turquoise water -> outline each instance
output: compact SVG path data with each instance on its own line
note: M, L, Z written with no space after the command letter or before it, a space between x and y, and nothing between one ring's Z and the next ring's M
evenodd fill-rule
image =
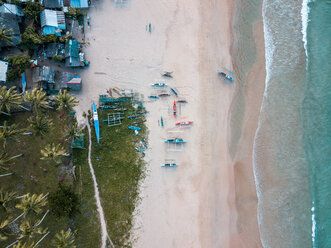
M311 191L313 222L312 234L313 236L313 247L331 247L331 147L331 22L331 1L323 0L308 2L309 9L307 32L307 79L305 87L305 96L302 113L303 117L302 121L303 123L306 151L311 172Z

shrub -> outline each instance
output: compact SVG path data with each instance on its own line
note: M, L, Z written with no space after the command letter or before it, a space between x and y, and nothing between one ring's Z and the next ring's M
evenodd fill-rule
M27 27L22 35L21 45L24 50L26 49L33 50L43 43L43 42L40 36L36 33L34 28L30 26L28 27Z
M10 68L11 69L8 69L6 76L7 74L7 81L10 82L16 81L16 80L20 78L20 74L18 69L14 69Z
M66 186L60 183L56 192L50 194L49 199L49 205L51 210L56 216L61 217L71 217L75 215L75 214L79 212L79 199L77 195L73 192L70 186Z
M63 56L61 55L54 55L53 58L53 60L60 62L63 60Z

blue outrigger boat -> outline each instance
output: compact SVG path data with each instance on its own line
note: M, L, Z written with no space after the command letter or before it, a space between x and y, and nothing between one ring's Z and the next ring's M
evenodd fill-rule
M179 165L176 163L165 163L160 166L162 167L175 167Z
M179 144L186 143L187 141L180 138L172 138L164 140L165 143Z
M228 79L233 82L235 81L234 78L233 78L227 74L219 70L217 70L219 74L223 76L227 79Z
M92 113L93 111L93 117L96 134L98 144L99 142L99 123L97 109L95 104L93 100Z
M136 126L129 126L129 129L133 130L137 130L137 131L141 130L141 128Z

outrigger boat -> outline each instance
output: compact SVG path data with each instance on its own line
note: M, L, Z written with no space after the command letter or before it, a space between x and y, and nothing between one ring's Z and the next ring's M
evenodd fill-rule
M172 73L174 72L170 72L166 71L162 74L162 76L167 77L173 78Z
M183 122L178 122L177 121L176 126L191 126L193 123L193 121L185 121Z
M163 141L166 143L178 144L187 143L187 141L182 139L183 138L170 138Z
M176 118L176 101L174 101L173 108L173 113Z
M183 99L179 99L178 98L177 103L187 103L187 100Z
M98 115L95 103L94 102L93 100L93 104L92 108L94 123L95 129L97 140L98 144L99 142L99 124Z
M162 167L175 167L179 165L180 164L174 163L165 163L160 166Z
M178 94L176 90L172 88L170 88L171 92L177 97L178 97Z
M160 97L155 95L154 95L147 96L151 99L159 99Z
M217 70L219 74L223 76L233 82L235 81L232 77L223 72L219 70Z
M156 82L153 84L151 84L151 86L156 87L162 87L162 88L167 86L167 84L163 82Z
M171 95L168 93L164 93L166 92L158 94L159 97L168 97Z
M129 126L129 129L133 130L137 130L137 131L141 130L141 128L136 126Z

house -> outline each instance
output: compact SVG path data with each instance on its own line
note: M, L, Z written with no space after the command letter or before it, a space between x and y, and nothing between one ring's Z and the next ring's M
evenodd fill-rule
M79 90L81 89L82 81L80 77L73 73L67 72L62 72L60 76L59 84L59 88L64 89Z
M48 45L47 43L45 50L44 49L45 55L44 53L45 57L49 58L53 58L53 56L58 55L60 55L64 57L64 44L58 43L49 43Z
M47 89L47 84L55 84L54 78L55 74L55 71L53 67L47 66L41 66L43 67L39 67L33 68L32 77L33 84L34 83L38 83L39 85L39 87L43 87L43 88Z
M89 6L88 0L70 0L70 7L75 8L88 8Z
M66 43L65 50L65 66L70 67L79 67L84 66L83 58L82 60L82 55L79 51L80 47L80 43L78 41L74 40L70 40Z
M64 6L64 1L62 0L41 0L41 5L45 7L46 8L50 9L57 8L63 8Z
M61 31L66 29L65 20L65 16L63 11L58 11L46 9L40 13L41 22L42 34L47 35L51 35L51 34L59 36L61 36Z
M24 14L22 8L14 4L5 3L1 6L0 7L0 13L9 13L20 17L24 16Z
M8 62L2 61L0 61L0 82L6 82L6 78L8 69Z
M0 13L0 27L6 26L6 31L12 30L10 33L12 37L9 42L2 41L0 44L0 48L4 47L8 47L15 46L19 45L21 40L20 31L17 18L16 17L14 14L6 13Z

